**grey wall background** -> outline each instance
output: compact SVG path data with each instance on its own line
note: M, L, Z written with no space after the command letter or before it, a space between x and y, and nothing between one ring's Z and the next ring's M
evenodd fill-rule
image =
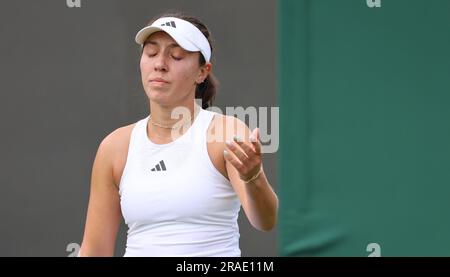
M118 127L135 122L148 114L147 99L140 83L139 62L139 49L133 40L135 33L155 15L168 10L180 10L199 17L209 26L215 38L215 72L222 85L215 105L223 109L227 106L276 106L275 63L276 1L249 0L161 1L81 0L82 8L67 8L65 0L49 0L39 1L11 0L2 2L0 13L0 123L1 129L0 152L0 182L2 190L0 197L0 256L67 256L66 246L70 243L81 243L87 209L92 163L99 143L108 134ZM250 226L242 213L239 220L241 231L241 247L243 256L277 256L276 230L266 233L260 232ZM276 154L265 154L264 163L269 180L277 191ZM123 225L117 240L116 255L123 256L127 227Z

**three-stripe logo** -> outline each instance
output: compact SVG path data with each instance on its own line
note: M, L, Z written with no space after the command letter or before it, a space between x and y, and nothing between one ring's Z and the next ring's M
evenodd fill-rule
M174 21L169 21L171 22L167 22L160 25L162 26L170 26L176 28L176 25Z
M154 168L151 169L151 171L167 171L165 164L163 160L162 160L157 164L156 164Z

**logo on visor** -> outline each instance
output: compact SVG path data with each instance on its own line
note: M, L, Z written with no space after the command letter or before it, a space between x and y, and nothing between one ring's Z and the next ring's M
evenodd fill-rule
M174 21L169 21L171 22L167 22L160 25L162 26L170 26L176 28L176 25Z

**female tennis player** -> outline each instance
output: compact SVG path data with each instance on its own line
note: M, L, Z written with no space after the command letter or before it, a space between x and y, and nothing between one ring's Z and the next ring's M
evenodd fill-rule
M273 228L277 220L278 200L263 171L261 147L258 128L251 132L242 120L207 110L211 105L217 89L217 82L212 73L212 52L210 32L198 19L183 15L164 15L139 31L134 39L142 48L140 67L143 87L149 100L149 115L133 124L119 128L111 133L100 143L92 169L90 196L84 234L79 256L113 256L118 229L122 218L128 226L125 256L240 256L239 240L238 215L241 205L250 222L257 230L267 231Z

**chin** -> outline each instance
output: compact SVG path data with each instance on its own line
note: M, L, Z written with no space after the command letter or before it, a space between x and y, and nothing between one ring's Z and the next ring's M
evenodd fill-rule
M150 99L149 100L153 102L161 105L165 105L169 104L170 100L170 95L168 92L158 91L153 90L145 93L148 95L146 96Z

